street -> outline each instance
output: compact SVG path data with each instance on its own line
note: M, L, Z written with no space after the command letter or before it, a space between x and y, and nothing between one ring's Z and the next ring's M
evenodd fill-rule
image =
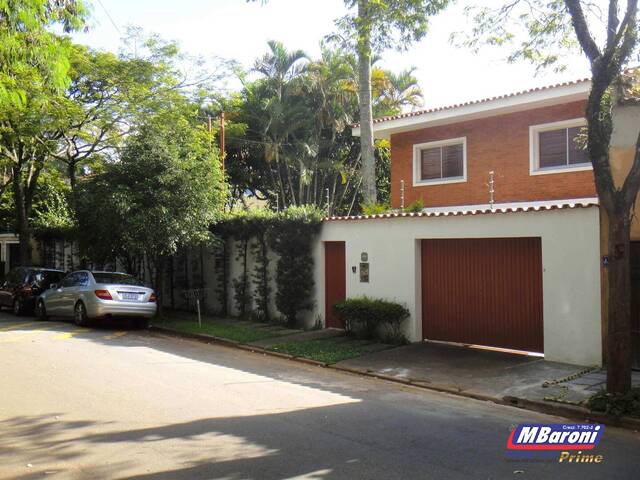
M144 331L123 330L113 327L79 328L64 322L42 322L0 313L0 479L60 478L65 479L278 479L282 478L333 479L532 479L559 478L636 479L640 470L640 434L607 426L598 453L605 457L602 464L558 464L557 459L532 462L507 458L505 446L510 427L520 423L563 423L563 419L498 405L403 386L231 348L166 337Z

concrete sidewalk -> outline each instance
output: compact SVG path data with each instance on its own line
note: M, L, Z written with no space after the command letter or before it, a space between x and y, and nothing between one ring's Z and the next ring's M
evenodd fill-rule
M470 394L501 399L511 397L534 401L556 401L579 404L604 387L607 374L599 368L585 373L586 367L546 361L542 358L425 342L373 353L356 358L339 362L337 366L368 373L383 375L435 387L440 387ZM634 384L640 384L640 372L634 372Z

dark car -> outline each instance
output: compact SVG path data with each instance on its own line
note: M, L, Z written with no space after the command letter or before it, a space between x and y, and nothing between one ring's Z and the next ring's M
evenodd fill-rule
M21 315L33 311L37 297L55 283L59 283L66 273L60 270L35 267L16 267L7 274L4 281L0 287L0 307L11 307L14 314Z

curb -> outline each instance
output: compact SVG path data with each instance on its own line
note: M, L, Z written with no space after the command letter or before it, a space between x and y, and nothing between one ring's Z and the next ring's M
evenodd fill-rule
M422 389L468 398L545 414L564 417L569 419L600 423L611 426L633 430L640 431L640 420L628 417L614 417L604 414L591 411L583 407L531 400L513 396L497 397L477 392L462 390L453 386L433 384L428 381L397 377L318 361L306 358L268 350L263 348L211 335L187 333L155 326L150 326L149 331L168 335L173 337L189 339L208 344L214 343L233 348L274 357L348 373L377 379Z
M215 343L221 345L246 351L275 357L288 360L294 360L303 363L315 366L328 367L327 363L279 352L272 351L255 345L240 343L240 342L206 334L198 334L183 332L156 326L151 326L147 329L152 332L163 334L173 337L193 340L207 344Z
M574 419L600 423L611 426L640 431L640 419L628 417L615 417L598 412L591 411L583 407L551 403L520 398L518 397L506 396L503 403L515 407L552 415L561 416Z
M238 348L242 346L240 342L210 335L204 334L197 334L185 332L180 332L175 330L154 326L150 326L148 329L149 331L163 334L174 337L195 340L204 343L218 343L226 346Z

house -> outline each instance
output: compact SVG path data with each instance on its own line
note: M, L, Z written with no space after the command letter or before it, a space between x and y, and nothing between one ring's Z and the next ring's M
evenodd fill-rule
M432 340L541 353L548 360L584 365L601 365L603 361L603 301L606 246L591 165L575 141L585 123L584 114L590 83L587 79L441 108L408 113L374 120L374 135L391 141L391 204L396 210L420 199L426 208L420 213L395 213L367 216L329 218L324 224L316 252L316 281L318 285L318 314L326 319L326 326L338 326L330 307L342 298L363 295L393 299L405 304L412 313L404 331L411 341ZM640 228L635 229L636 240L640 240Z

